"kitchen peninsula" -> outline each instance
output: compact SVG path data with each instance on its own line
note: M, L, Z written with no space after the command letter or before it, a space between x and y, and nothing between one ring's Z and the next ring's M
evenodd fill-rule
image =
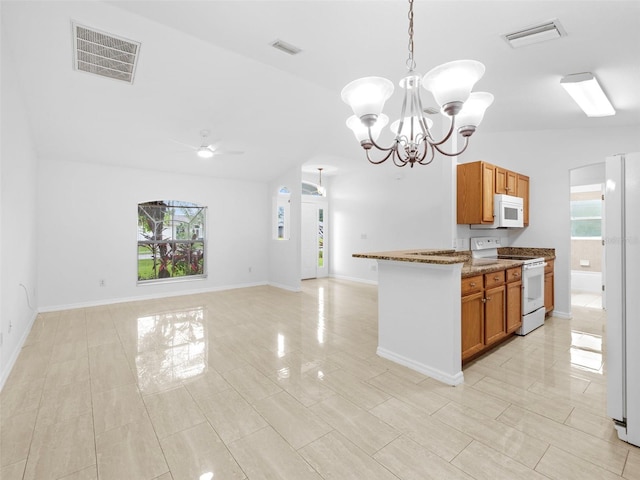
M473 259L470 252L457 252L453 250L424 249L373 253L354 253L352 257L378 260L378 355L422 373L450 385L457 385L463 382L461 347L461 278L504 270L522 265L522 261Z

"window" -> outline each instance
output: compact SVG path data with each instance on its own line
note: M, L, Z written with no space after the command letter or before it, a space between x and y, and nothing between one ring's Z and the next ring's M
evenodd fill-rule
M291 191L286 187L281 187L278 191L277 196L275 199L275 212L274 233L273 238L279 240L289 240L290 236L290 203Z
M596 238L602 236L602 207L601 190L599 185L595 185L579 188L573 187L570 205L571 229L571 236L574 238Z
M159 200L138 204L138 283L143 283L188 277L193 278L201 278L206 277L205 261L206 239L206 207L187 202Z

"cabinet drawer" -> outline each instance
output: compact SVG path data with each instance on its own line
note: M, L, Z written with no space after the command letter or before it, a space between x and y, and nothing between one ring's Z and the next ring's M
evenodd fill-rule
M546 273L553 273L554 269L554 260L547 260L546 263L544 271Z
M508 283L511 282L520 281L522 278L522 267L515 267L517 268L513 268L507 269L506 274L506 280Z
M478 292L482 291L483 287L483 279L481 275L477 276L464 278L463 277L461 285L461 295L464 296L469 294Z
M484 274L484 284L486 289L496 286L504 284L505 280L505 270Z

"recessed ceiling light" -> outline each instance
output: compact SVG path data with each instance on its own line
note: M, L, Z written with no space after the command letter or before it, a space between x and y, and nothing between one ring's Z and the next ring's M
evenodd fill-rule
M542 42L566 36L566 32L558 20L554 19L543 23L524 28L514 32L503 35L502 36L509 45L513 48L518 48L523 46Z

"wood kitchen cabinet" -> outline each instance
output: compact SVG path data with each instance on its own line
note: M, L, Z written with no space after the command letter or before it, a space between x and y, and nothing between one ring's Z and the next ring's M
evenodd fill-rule
M488 224L493 223L494 211L494 194L507 194L523 198L524 216L524 225L529 225L529 177L483 161L470 162L472 163L461 164L457 166L457 224Z
M518 174L500 167L496 167L495 172L495 193L500 194L517 195L517 178Z
M545 314L551 312L554 308L554 261L549 259L546 263L544 273L544 298Z
M457 170L457 224L488 224L493 223L494 210L493 209L493 196L495 192L495 177L496 167L491 164L481 161L458 165Z
M516 196L523 198L523 205L524 211L523 220L524 226L529 226L529 177L521 174L517 174L516 185Z
M505 277L505 272L501 271L484 275L485 293L485 345L490 345L501 339L506 335L505 314L505 306L506 292L504 283Z
M463 361L479 354L506 336L505 311L506 299L505 270L488 274L475 276L462 279L461 292L461 352Z
M521 266L516 268L507 269L506 302L506 333L512 333L522 326L522 270Z
M462 347L461 351L463 360L472 356L482 351L485 345L484 338L484 292L479 292L462 297L461 312L461 335Z

